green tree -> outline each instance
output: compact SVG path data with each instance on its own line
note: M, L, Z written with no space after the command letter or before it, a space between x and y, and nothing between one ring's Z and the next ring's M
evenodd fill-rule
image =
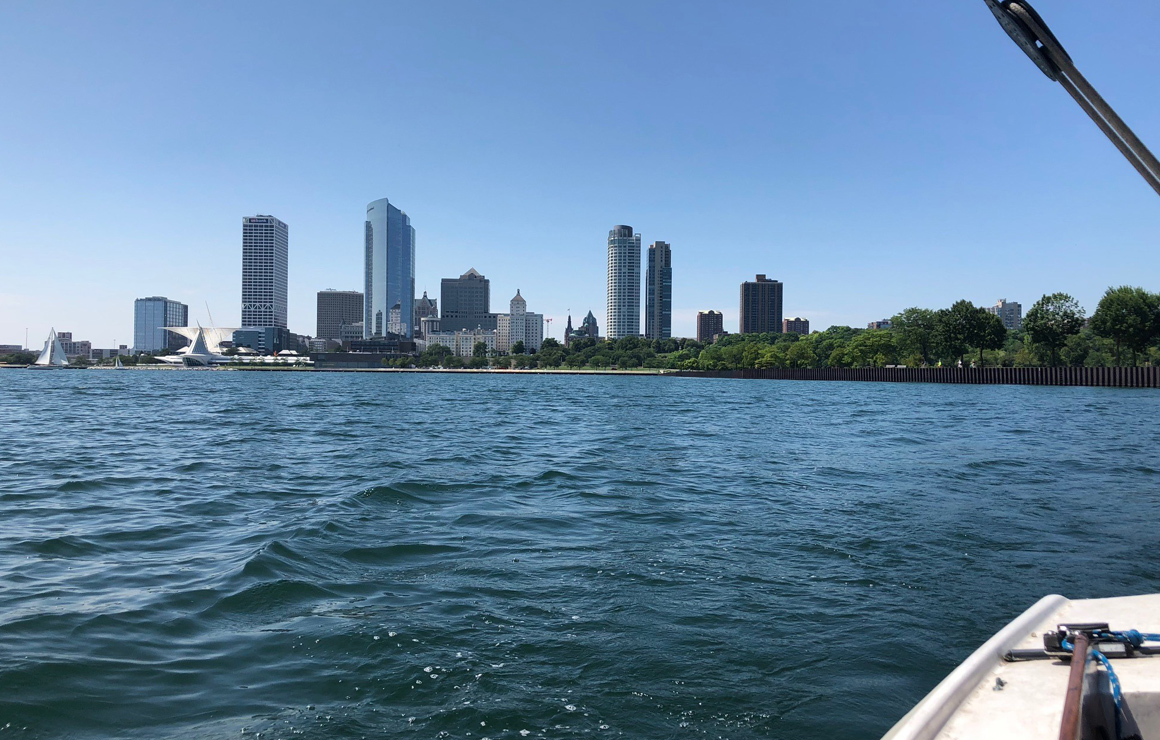
M892 330L896 334L899 351L904 355L920 355L924 363L931 364L937 326L937 315L935 311L912 306L892 318Z
M984 366L984 350L997 350L1003 348L1006 340L1007 330L1000 317L980 308L975 334L972 343L979 348L979 367Z
M514 355L518 355L525 354L526 350L524 342L521 340L519 340L512 344L510 349L510 353Z
M473 348L472 357L479 358L486 358L488 353L488 347L486 343L482 341L479 341L474 344Z
M787 363L792 367L804 368L807 367L813 367L817 361L817 356L810 342L800 341L791 345L786 354Z
M939 349L941 355L958 359L960 365L966 353L978 335L980 322L980 310L969 301L961 300L956 302L948 309L942 309L936 312L936 324L934 336L935 344Z
M898 352L893 332L889 330L867 330L852 339L845 349L845 360L850 366L861 367L873 366L880 367L890 364L896 364Z
M1144 351L1160 332L1160 318L1157 314L1160 304L1159 297L1138 287L1122 286L1108 288L1091 318L1091 329L1096 335L1113 340L1115 344L1114 356L1116 365L1121 365L1121 345L1127 347L1132 353L1132 365L1136 365L1137 353Z
M1028 312L1023 321L1023 326L1031 342L1047 350L1050 366L1057 366L1059 362L1059 351L1066 343L1068 337L1079 333L1083 327L1085 314L1083 309L1073 297L1065 293L1056 293L1049 295L1044 295Z

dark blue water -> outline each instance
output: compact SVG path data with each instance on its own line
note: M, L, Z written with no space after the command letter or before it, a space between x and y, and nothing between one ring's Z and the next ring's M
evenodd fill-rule
M740 381L629 377L93 371L0 372L0 733L32 738L403 737L876 738L998 627L1046 593L1091 597L1154 591L1160 586L1160 392L1143 390Z

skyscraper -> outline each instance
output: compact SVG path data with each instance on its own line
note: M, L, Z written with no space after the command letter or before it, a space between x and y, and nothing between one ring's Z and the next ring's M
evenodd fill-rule
M646 279L646 310L645 337L649 339L666 339L671 337L672 285L671 252L670 244L658 240L649 246Z
M413 338L414 326L413 313L414 293L415 231L407 215L384 198L368 203L365 225L365 259L364 338L385 337L389 331L390 310L397 303L400 309L398 327L401 335Z
M165 331L163 327L183 327L188 325L188 307L182 303L170 300L162 296L135 299L134 312L134 336L133 349L138 352L156 353L162 351L175 351L186 345L186 340L179 335Z
M445 278L441 280L440 306L441 314L440 325L442 331L473 330L477 328L488 329L497 329L496 314L490 312L490 281L472 267L458 278Z
M241 322L243 327L270 327L287 328L288 266L288 225L276 218L268 215L259 215L252 217L243 217L242 272L242 293Z
M724 333L723 324L723 314L718 311L711 310L707 311L699 311L697 317L697 341L701 343L713 343L714 337Z
M632 226L618 225L609 231L607 269L607 315L606 328L608 338L612 340L640 335L641 243L641 234L634 234Z
M497 314L496 350L502 353L508 353L517 342L522 343L527 354L538 352L542 345L544 318L542 314L528 312L525 300L517 288L517 293L509 303L509 314Z
M342 336L341 328L343 324L352 324L362 321L364 310L364 294L357 291L341 291L330 289L317 292L316 338L340 341Z
M781 333L783 317L782 312L783 284L778 281L769 279L763 274L758 274L755 280L741 283L740 303L739 332L743 334L750 333Z

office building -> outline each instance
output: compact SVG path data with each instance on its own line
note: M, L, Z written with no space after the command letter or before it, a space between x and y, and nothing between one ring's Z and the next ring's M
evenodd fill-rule
M1001 298L995 305L986 309L987 311L1000 317L1003 324L1007 329L1012 331L1020 329L1022 324L1022 308L1020 303L1016 302L1011 302Z
M329 289L317 292L316 321L316 339L341 340L341 328L343 324L351 324L362 321L364 309L364 294L358 291L342 291Z
M339 341L344 345L348 345L354 341L364 339L364 325L362 320L351 323L344 323L340 328Z
M808 320L798 317L783 319L782 332L786 334L793 333L801 335L808 335L810 332Z
M881 320L868 322L867 327L869 329L875 330L890 329L892 328L892 321L889 319L883 319Z
M634 233L631 226L617 225L609 233L608 239L607 276L607 313L606 328L608 339L614 340L629 336L640 336L641 236Z
M284 350L297 350L296 338L286 328L267 326L260 327L243 327L232 332L232 340L234 347L239 348L245 347L253 350L261 355L273 355Z
M365 276L364 317L364 338L383 337L389 333L390 309L397 304L401 307L397 328L401 329L397 334L411 339L414 329L413 311L414 301L415 231L407 215L384 198L371 202L367 207L364 242L365 250L364 264Z
M497 314L496 350L502 354L510 353L512 346L521 341L527 354L538 352L543 343L543 334L544 318L542 314L527 312L525 300L517 289L517 293L510 302L510 312L506 314Z
M723 334L723 315L720 311L709 310L707 311L699 311L697 315L697 331L696 338L699 343L712 343L718 335Z
M179 335L165 331L165 327L188 327L188 305L160 296L135 299L134 310L134 334L133 347L135 352L151 354L173 352L185 346L188 341Z
M271 215L259 215L251 217L242 217L242 289L241 324L247 327L270 327L287 328L288 273L288 225Z
M783 286L781 282L767 278L765 274L758 274L754 281L748 281L741 284L740 293L739 333L781 333L783 316L782 317Z
M481 328L487 330L494 330L497 326L496 314L490 312L490 281L472 267L458 278L443 278L441 282L440 305L440 323L442 332Z
M416 332L416 336L421 336L423 323L423 319L428 318L438 318L438 300L429 298L425 290L421 298L416 298L414 302L413 314L414 328Z
M90 358L92 349L91 342L87 340L74 340L71 332L57 332L56 336L66 356L70 359L78 357Z
M672 287L671 250L669 243L658 241L649 245L645 286L646 294L646 308L645 337L649 339L666 339L671 337Z

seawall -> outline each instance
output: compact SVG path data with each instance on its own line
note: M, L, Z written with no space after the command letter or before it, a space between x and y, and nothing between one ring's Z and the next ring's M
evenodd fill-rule
M1043 367L1021 368L1006 367L962 368L951 367L913 368L786 368L715 371L680 371L673 374L685 377L704 377L752 379L928 383L963 384L999 384L1150 388L1160 388L1160 367Z

